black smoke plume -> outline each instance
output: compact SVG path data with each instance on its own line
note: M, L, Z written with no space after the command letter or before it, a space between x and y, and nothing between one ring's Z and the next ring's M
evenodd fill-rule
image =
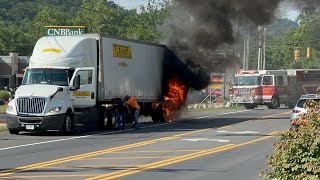
M221 65L225 59L216 59L212 56L218 48L225 44L231 44L235 42L235 27L237 22L245 22L259 26L271 23L276 13L280 3L293 4L298 4L302 8L313 6L319 7L320 0L171 0L171 17L168 22L163 25L160 29L167 34L167 38L163 43L168 47L165 53L164 80L165 82L173 76L178 75L182 82L194 89L199 90L208 86L210 79L209 73L222 69ZM229 62L235 59L228 59Z
M237 18L249 20L255 24L260 25L267 24L271 22L276 10L281 0L200 0L172 0L171 19L162 28L166 33L168 38L164 42L179 55L181 50L187 50L189 51L182 56L178 56L182 59L191 59L196 64L209 71L215 70L216 64L210 55L220 46L226 43L231 44L235 42L234 31L235 22Z
M178 54L182 50L188 49L190 53L186 53L180 59L191 59L196 64L200 64L202 68L208 69L209 71L216 68L216 64L211 62L214 60L207 55L211 52L215 51L218 47L226 43L231 44L235 42L235 30L236 22L245 22L252 23L258 26L271 23L277 11L280 3L288 4L300 9L313 7L314 8L319 8L320 0L172 0L171 17L167 23L162 26L162 30L167 34L167 38L164 43L172 49ZM196 53L197 57L195 59L194 57Z
M191 87L196 90L200 90L203 89L208 86L208 85L210 81L210 77L208 73L202 68L198 65L193 63L193 61L189 59L186 59L184 63L173 51L166 47L165 47L163 72L164 76L163 78L164 82L163 87L164 87L163 92L163 94L167 94L168 89L167 85L169 80L175 77L179 78L183 83L189 87Z

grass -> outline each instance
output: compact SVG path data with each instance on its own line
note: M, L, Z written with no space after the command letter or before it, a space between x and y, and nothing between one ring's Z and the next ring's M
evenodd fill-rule
M6 112L6 110L7 106L5 105L0 105L0 114L5 114Z
M8 131L7 126L4 126L0 125L0 132Z

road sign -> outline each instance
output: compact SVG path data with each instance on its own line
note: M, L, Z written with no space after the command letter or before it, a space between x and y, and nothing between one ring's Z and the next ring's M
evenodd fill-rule
M87 32L87 28L84 26L46 26L46 36L61 36L74 35L78 35L83 34Z

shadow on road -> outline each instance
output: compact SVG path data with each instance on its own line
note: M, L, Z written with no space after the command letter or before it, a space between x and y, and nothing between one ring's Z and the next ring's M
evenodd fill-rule
M229 126L235 124L253 120L257 121L280 120L284 120L289 122L289 115L280 115L273 117L262 118L264 117L259 115L261 118L257 118L257 113L252 113L256 111L263 112L261 111L267 109L255 109L257 110L243 112L240 114L235 114L223 115L216 116L213 114L204 117L200 119L196 119L191 116L178 119L174 122L168 123L163 123L143 122L140 129L133 129L132 124L128 124L126 131L119 131L109 130L97 131L93 129L88 130L75 133L71 136L63 136L58 132L49 132L38 134L39 133L22 132L18 135L14 136L7 136L0 139L1 140L25 140L25 136L29 137L27 140L33 140L29 138L34 136L36 140L53 140L52 137L66 138L70 138L82 136L92 136L87 138L93 138L96 136L103 136L115 134L130 134L128 135L145 133L146 134L150 133L173 132L171 131L178 132L191 131L209 128L217 128L225 126ZM275 113L272 114L275 114L279 113L279 110L267 110ZM37 136L41 135L41 139ZM23 138L19 138L19 136L23 136ZM196 114L199 112L193 112ZM273 115L269 112L269 114Z

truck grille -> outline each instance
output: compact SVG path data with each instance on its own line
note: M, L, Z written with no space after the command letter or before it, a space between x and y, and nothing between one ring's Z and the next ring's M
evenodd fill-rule
M250 89L248 88L240 88L239 91L239 96L242 97L246 97L250 95Z
M35 114L39 114L43 113L45 107L46 99L44 98L18 98L17 101L17 109L18 113L26 113Z

